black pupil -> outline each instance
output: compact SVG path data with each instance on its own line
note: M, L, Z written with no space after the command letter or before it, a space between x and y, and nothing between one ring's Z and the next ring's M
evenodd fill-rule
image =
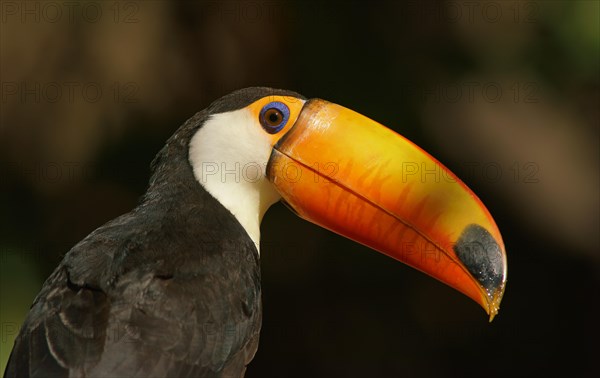
M275 124L279 123L281 119L281 115L279 111L275 109L272 109L267 112L267 118L270 124Z

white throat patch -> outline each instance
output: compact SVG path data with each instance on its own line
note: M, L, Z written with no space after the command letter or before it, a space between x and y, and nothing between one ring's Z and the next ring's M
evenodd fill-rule
M215 198L234 215L253 241L260 253L260 224L265 213L270 206L279 200L280 196L265 176L266 167L272 150L268 137L255 117L246 108L234 111L212 115L191 139L189 150L189 159L198 182Z

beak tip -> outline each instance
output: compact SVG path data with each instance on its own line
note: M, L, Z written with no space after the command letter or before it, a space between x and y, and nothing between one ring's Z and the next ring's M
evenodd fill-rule
M492 293L488 292L486 297L487 305L486 310L489 316L489 322L491 323L496 315L498 314L500 308L500 304L503 296L505 287L506 285L506 281L503 281L501 285Z
M497 315L504 292L506 281L506 256L503 249L490 233L490 232L480 225L475 224L471 224L464 229L454 247L455 252L460 261L480 286L482 290L482 305L490 317L490 323L496 315Z

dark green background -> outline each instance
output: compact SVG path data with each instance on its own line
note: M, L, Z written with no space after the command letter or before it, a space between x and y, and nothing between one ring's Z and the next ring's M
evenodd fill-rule
M42 282L69 248L102 223L133 208L147 183L150 161L169 135L190 116L220 96L240 87L262 85L291 89L310 97L320 97L356 110L402 133L446 164L478 194L494 216L503 235L509 260L507 289L499 316L490 325L484 312L469 299L422 274L388 258L303 221L278 203L268 212L262 226L262 264L264 317L260 348L248 370L247 377L298 377L591 376L596 367L599 308L598 161L600 20L598 1L346 2L254 1L246 2L88 1L70 9L61 2L3 1L0 39L2 92L0 134L1 370L4 366L18 328Z

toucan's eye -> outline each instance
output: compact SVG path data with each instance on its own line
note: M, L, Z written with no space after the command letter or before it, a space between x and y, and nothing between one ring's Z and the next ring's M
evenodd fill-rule
M278 132L285 126L288 121L290 113L289 108L282 102L275 101L269 103L263 107L260 113L259 119L262 126L268 133L273 134Z

